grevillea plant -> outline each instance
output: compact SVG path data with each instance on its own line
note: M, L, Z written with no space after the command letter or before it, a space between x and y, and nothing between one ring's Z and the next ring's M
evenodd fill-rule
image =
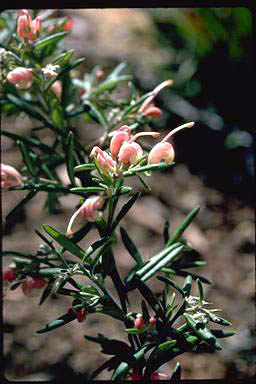
M0 51L1 67L1 108L4 115L29 115L35 125L31 134L23 135L3 129L1 134L15 141L20 150L25 165L19 171L7 164L1 164L1 185L4 191L21 190L28 191L25 197L5 218L7 222L39 192L45 191L46 206L51 214L58 212L59 198L64 195L73 194L80 196L80 203L67 223L65 234L55 227L45 224L41 232L35 231L43 242L33 255L19 250L3 250L3 256L12 257L12 262L3 271L4 288L8 287L13 290L20 286L27 297L40 295L39 306L53 293L70 297L70 306L61 316L35 331L39 334L50 332L73 321L83 322L92 314L106 315L123 324L123 330L128 342L108 338L101 334L84 336L89 341L100 344L103 353L112 356L92 373L91 380L104 370L112 371L112 380L170 380L177 383L181 375L181 368L178 361L169 376L158 371L163 364L188 351L196 351L201 343L206 343L214 350L223 349L218 339L231 336L234 332L212 327L214 323L225 326L231 325L228 321L218 316L211 303L205 301L203 285L211 283L205 278L189 271L193 268L203 266L204 262L189 258L193 247L183 238L183 233L198 213L200 207L195 207L173 233L169 234L169 222L163 228L164 247L147 259L139 250L124 227L119 225L140 196L129 184L130 177L137 177L142 183L144 188L150 189L145 180L154 172L161 172L174 165L175 150L169 140L175 132L195 126L193 121L174 129L161 139L160 133L149 131L152 119L160 117L163 111L155 105L155 98L162 89L172 85L172 80L166 80L150 92L141 95L132 82L132 76L122 73L126 66L123 62L107 75L99 66L79 79L76 69L85 58L73 60L74 50L62 51L59 44L72 29L72 20L53 18L53 11L34 12L33 18L27 10L23 10L18 14L12 11L1 13L2 39ZM102 127L103 135L93 144L80 142L76 124L81 117ZM114 254L117 230L121 235L121 241L135 264L123 280L119 275L118 257ZM85 250L78 244L93 229L97 231L99 238ZM141 301L141 311L136 312L129 300L130 291L136 291ZM39 138L38 130L50 130L54 136L53 144L49 145ZM70 181L68 185L61 181L56 169L60 164L65 164ZM162 284L162 295L156 296L147 283L152 279L158 279ZM107 276L112 280L116 292L115 299L104 284ZM126 89L126 97L121 99L115 91L120 85ZM124 195L128 196L126 203L117 211L119 199ZM190 290L195 282L199 294L193 297ZM140 139L148 135L153 145L143 143ZM83 217L84 225L78 229L77 216ZM175 276L184 277L183 286L176 283ZM83 284L80 276L85 277Z

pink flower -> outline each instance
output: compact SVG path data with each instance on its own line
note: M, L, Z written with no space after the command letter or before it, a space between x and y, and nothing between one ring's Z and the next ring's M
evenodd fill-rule
M99 147L95 146L92 150L90 154L90 157L95 157L98 165L102 173L105 174L109 172L112 173L114 173L116 169L116 161L114 161L110 155L105 151L102 151Z
M152 103L153 104L151 104L147 107L146 108L143 112L145 116L150 116L154 118L154 117L158 118L162 116L162 111L161 109L157 107Z
M117 157L119 153L120 149L123 144L129 140L130 136L130 128L126 125L124 125L114 132L113 131L113 136L110 143L110 150L112 154L113 157Z
M5 189L12 186L12 187L23 184L22 183L22 178L19 172L13 167L9 165L2 164L0 165L1 171L1 186L4 190Z
M171 80L166 80L160 84L152 91L151 96L148 97L143 103L139 109L139 112L144 112L144 115L146 111L151 105L152 107L152 101L162 89L168 86L172 86L173 85L173 81Z
M161 143L156 144L151 150L148 157L148 165L153 164L158 164L162 161L163 161L168 164L172 163L174 159L175 155L175 153L173 147L170 143L165 142L165 143L159 142Z
M44 278L38 277L30 277L26 279L26 281L22 283L21 287L23 292L25 296L30 297L35 297L40 295L42 289L46 284L46 282Z
M185 128L189 128L194 126L194 122L190 122L190 123L185 124L176 128L169 133L162 141L154 146L151 150L148 156L148 165L153 164L158 164L162 161L163 161L167 164L169 164L173 162L175 156L175 152L173 146L169 143L167 141L172 135L181 130Z
M18 67L8 73L7 78L8 81L13 84L19 89L27 89L31 87L33 80L32 71L34 70L30 68Z
M30 15L27 10L22 10L18 18L17 25L17 33L19 37L25 40L33 40L33 35L31 30L32 24L32 19Z
M17 32L18 36L24 40L28 40L31 42L35 41L42 31L42 19L40 16L36 17L33 21L28 11L26 10L22 10L18 18L17 25Z
M16 280L17 276L16 272L10 267L5 267L2 273L3 286L8 286L12 281Z
M140 145L136 143L135 142L136 139L141 136L151 136L155 137L159 136L159 132L141 132L132 137L128 142L124 142L120 149L118 156L118 161L121 163L125 165L131 164L135 164L141 159L143 155L143 151Z
M42 18L39 16L37 16L32 22L32 23L31 27L34 38L35 39L39 36L42 31Z
M96 73L96 78L98 79L102 79L104 76L104 71L102 70L98 70Z
M66 23L65 23L63 28L63 32L66 32L72 29L73 23L71 18L69 18Z
M71 236L73 232L72 231L71 229L75 219L80 213L87 221L94 222L101 216L101 214L98 210L102 208L104 204L105 199L101 196L93 196L86 199L86 200L83 204L74 214L71 218L69 222L68 227L66 232L66 236Z
M149 323L151 326L155 326L156 322L156 319L154 317L150 317L149 322Z

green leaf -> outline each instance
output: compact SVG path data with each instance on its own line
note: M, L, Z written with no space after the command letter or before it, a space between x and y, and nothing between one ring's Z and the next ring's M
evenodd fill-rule
M181 366L179 362L177 362L176 365L172 371L172 374L170 384L176 384L180 383L181 377Z
M76 185L73 168L74 168L74 136L72 131L70 131L67 138L67 153L66 151L67 160L66 162L67 170L69 177L70 180L73 185Z
M165 315L159 301L150 289L145 283L140 280L135 279L135 285L138 289L146 301L160 318L163 319L165 318Z
M158 345L154 352L154 354L158 354L166 351L173 347L177 342L176 340L171 340L167 341Z
M26 146L23 142L19 141L17 141L17 145L19 146L23 159L24 162L30 174L35 177L37 174L37 172L35 168L34 169L33 161L28 150Z
M146 323L148 323L150 318L150 316L149 312L147 308L146 302L143 299L141 305L143 318L144 318Z
M127 63L123 62L119 64L118 64L116 68L114 68L114 70L107 76L106 80L109 80L116 79L120 73L127 65Z
M40 277L44 277L49 278L56 277L61 273L63 273L67 271L67 269L63 268L54 267L52 268L42 268L37 272Z
M121 362L120 364L114 372L111 379L113 381L119 380L126 376L128 372L128 370L138 363L137 362L143 358L147 348L149 347L145 346L144 347L134 354L132 359L128 359L130 360L127 362Z
M11 94L7 94L6 97L8 100L23 111L25 112L30 116L41 121L48 126L49 126L49 123L34 106L30 103L19 97L17 97Z
M99 248L104 245L106 246L108 244L112 243L113 239L109 237L104 237L94 242L86 251L83 258L83 263ZM105 250L105 247L104 248Z
M112 225L111 232L114 232L115 229L119 223L127 213L132 207L140 195L140 192L137 192L129 199L127 203L125 203L121 209Z
M173 262L181 253L184 247L183 244L179 246L179 242L178 245L174 244L161 252L157 255L158 257L150 260L143 268L136 273L136 275L140 277L142 281L145 281L151 277L163 267Z
M221 317L214 315L215 316L210 316L210 321L221 325L226 326L232 325L232 323L225 319Z
M98 85L98 87L93 91L93 95L96 96L106 91L111 91L121 82L132 80L133 77L130 75L123 75L114 79L106 80Z
M43 226L46 232L55 240L67 250L71 253L78 257L82 260L84 256L84 250L77 245L75 244L71 241L68 238L52 227L50 225L44 224Z
M86 105L91 108L90 109L88 112L91 117L95 120L106 130L108 130L108 123L106 118L102 110L91 101L87 100L83 100L83 105Z
M40 305L44 304L43 303L49 296L51 294L54 283L54 280L50 280L47 285L45 289L44 289L40 298L39 306Z
M127 329L126 327L125 332L131 335L138 335L146 332L146 329L129 328L128 327Z
M158 279L163 282L175 288L183 297L185 296L183 291L175 281L163 276L157 276Z
M59 55L55 58L53 59L51 63L54 65L61 65L66 64L73 55L74 55L75 51L72 49L68 51Z
M20 201L9 213L6 217L5 219L6 223L11 217L16 215L32 198L36 195L37 191L30 191L23 200Z
M208 344L217 350L221 350L222 349L222 345L218 342L216 338L208 328L203 324L195 321L192 316L188 314L184 314L184 316L189 326L195 333L195 334Z
M190 294L192 286L192 276L190 275L188 275L185 280L182 290L183 290L185 296L188 297Z
M95 314L96 313L99 313L107 315L111 317L119 320L124 321L124 316L121 310L120 312L116 310L111 307L107 308L108 307L98 307L94 309Z
M213 335L217 338L224 338L232 336L236 334L236 332L235 331L231 331L216 329L212 329L209 331L211 331Z
M59 99L54 92L51 92L49 96L50 112L50 114L51 120L54 126L62 130L63 130L64 126L65 126L64 123L63 108L62 107Z
M169 239L169 230L170 224L168 220L166 220L164 225L163 236L165 245L166 244L168 243Z
M100 192L104 192L106 189L102 187L98 187L97 186L93 187L79 187L71 188L70 190L71 192L75 192L79 193L80 192L87 193Z
M202 284L199 278L196 280L196 282L198 286L199 294L200 301L201 303L204 299L204 293ZM191 279L192 281L192 278Z
M126 248L129 253L133 258L136 262L139 267L143 265L143 261L141 256L137 248L131 239L126 231L123 227L120 227L120 231L122 240Z
M200 206L197 206L189 213L181 224L178 228L174 234L169 240L167 244L167 246L168 246L174 243L178 240L189 225L194 219L199 212L200 208Z
M84 171L93 170L96 168L95 165L95 163L90 163L86 164L82 164L75 167L74 170L76 172Z
M75 313L73 314L68 313L55 320L48 323L47 325L40 329L35 332L39 334L44 333L45 333L55 329L63 326L76 319L76 315Z
M127 177L132 176L138 173L145 172L151 172L163 170L169 167L174 165L176 163L172 162L174 163L168 164L164 163L148 165L140 167L138 166L135 167L130 169L130 170L124 172L122 176Z
M36 52L43 48L44 48L49 45L58 43L61 40L67 35L68 35L68 32L61 32L54 34L45 38L38 40L37 41L34 45L34 49Z

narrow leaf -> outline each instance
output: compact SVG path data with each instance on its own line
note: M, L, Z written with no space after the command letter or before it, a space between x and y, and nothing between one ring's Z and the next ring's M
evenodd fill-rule
M66 151L67 160L66 162L67 170L69 177L70 180L73 185L77 185L76 184L74 176L74 169L73 171L74 165L74 136L72 131L70 131L67 138L67 153Z
M28 171L31 175L35 177L37 174L36 170L34 167L33 162L26 146L23 142L19 141L17 141L17 144L19 147L20 148L23 159L24 162L26 166Z
M138 266L142 266L143 265L143 261L141 256L137 248L130 237L126 231L123 227L120 227L120 231L122 240L126 248L129 253L133 258L136 262Z
M54 34L45 38L38 40L34 45L34 46L35 51L39 51L38 50L43 48L50 44L55 44L65 37L68 33L69 32L60 32L55 34Z
M202 284L199 278L198 280L197 278L196 282L198 286L199 294L200 301L201 303L204 299L204 293Z
M189 225L194 219L199 212L200 208L200 206L197 206L189 213L181 224L178 228L174 234L169 240L167 244L167 246L168 246L174 243L178 240Z
M90 107L90 109L88 112L88 113L95 121L95 117L98 123L102 125L102 127L106 130L108 130L108 123L106 118L102 110L92 102L88 100L84 100L82 105L86 105Z
M185 296L188 297L190 294L192 286L192 279L191 275L188 275L185 280L182 290L183 290Z
M39 334L44 333L45 333L55 329L63 326L76 319L76 315L75 313L73 314L68 313L55 320L48 323L47 325L40 329L35 332Z
M74 170L76 172L84 171L93 170L96 168L95 165L95 163L89 163L85 164L82 164L75 167Z
M127 203L125 203L121 209L112 225L111 232L113 232L119 223L127 213L132 207L140 195L140 192L137 192L129 199Z
M138 166L131 169L123 173L123 176L126 177L132 176L138 173L145 172L151 172L163 170L175 164L173 163L169 164L163 163L159 163L161 164L156 164L148 165L140 167Z
M186 318L187 323L190 327L195 333L198 336L204 341L211 346L217 350L221 350L222 348L221 344L218 342L216 338L212 333L205 325L195 321L192 316L188 314L184 314L185 320Z
M169 264L180 255L184 247L182 244L180 247L178 247L168 254L167 255L166 257L162 259L157 263L145 274L141 277L141 280L144 281L148 280L151 277L163 267Z
M163 276L157 276L158 279L163 282L175 288L183 297L185 296L183 291L175 281Z
M84 256L84 252L82 248L81 248L77 245L71 242L68 238L52 227L46 224L43 225L43 226L46 232L55 240L61 245L65 248L71 253L78 257L82 260Z

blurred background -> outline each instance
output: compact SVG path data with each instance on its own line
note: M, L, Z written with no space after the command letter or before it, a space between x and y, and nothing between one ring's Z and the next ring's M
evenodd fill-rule
M201 354L190 352L179 357L183 379L214 379L251 378L254 373L255 354L254 269L253 152L253 141L254 129L252 88L254 75L252 61L252 14L248 8L184 8L156 8L152 9L89 9L56 11L56 15L71 16L73 21L72 33L65 39L64 48L76 50L78 56L87 57L82 71L88 72L98 63L107 74L120 62L126 62L137 86L144 92L151 90L162 81L170 78L174 80L174 86L161 92L155 104L163 110L163 116L152 124L153 129L166 133L180 124L193 120L197 123L193 129L185 131L175 137L176 165L168 171L152 176L147 180L152 189L152 194L143 191L141 198L128 215L123 224L146 259L162 247L162 233L165 220L170 219L172 232L194 205L201 204L201 212L184 235L208 264L200 270L195 270L211 280L214 284L206 287L207 300L223 310L223 316L233 323L231 328L238 332L235 336L223 340L224 349L217 354L204 347ZM89 316L85 323L72 322L64 327L43 335L36 335L35 330L45 323L62 315L70 304L70 299L53 295L39 308L36 299L25 298L19 288L6 295L4 302L4 333L5 375L10 380L60 380L64 383L85 378L108 357L101 354L98 345L85 340L83 335L103 333L110 337L123 337L119 322L104 316ZM36 252L41 241L32 230L41 229L44 222L64 231L66 222L73 212L77 201L71 196L61 199L62 209L59 214L50 216L44 208L44 195L41 191L16 220L5 225L3 241L4 249ZM19 168L23 165L18 150L10 139L3 137L2 142L2 162ZM33 124L28 118L6 118L2 116L1 123L4 128L29 134ZM133 264L120 242L116 249L120 271L124 276ZM23 196L22 191L3 193L3 214L9 211ZM97 128L92 132L82 120L77 127L83 141L97 136ZM162 371L168 373L177 361L164 365ZM103 372L97 379L110 379L110 372ZM137 191L143 189L135 180L130 180ZM140 297L134 297L135 308L140 302ZM154 288L156 292L162 286L155 282Z

